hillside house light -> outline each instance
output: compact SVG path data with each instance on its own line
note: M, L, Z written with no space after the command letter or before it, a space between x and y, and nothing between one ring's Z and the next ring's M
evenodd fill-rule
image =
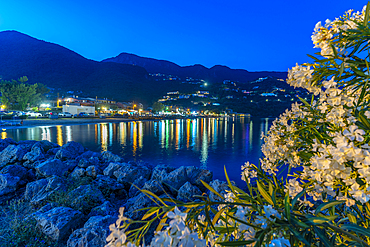
M7 107L5 105L1 105L1 109L3 110Z
M50 105L51 104L47 104L43 103L44 104L40 104L40 107L48 108Z

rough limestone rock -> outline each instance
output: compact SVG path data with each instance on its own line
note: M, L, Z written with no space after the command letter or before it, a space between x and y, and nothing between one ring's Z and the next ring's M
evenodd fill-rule
M165 165L156 165L158 166L154 167L151 178L151 180L156 180L160 182L169 174L167 173L169 173L176 169L175 168Z
M20 146L10 145L8 145L4 150L0 152L0 168L4 167L6 165L14 163L17 161L21 161L23 158L23 156L28 152Z
M40 164L35 168L38 175L45 177L54 176L52 175L60 176L64 176L68 172L69 166L58 159L50 159L52 160L47 160L44 162Z
M226 191L224 191L229 189L227 182L216 179L216 180L211 181L209 185L217 192L221 195L224 196L226 193ZM220 197L215 194L214 193L209 191L209 196L212 201L221 201Z
M87 168L90 164L91 163L87 160L89 159L83 158L82 158L79 160L78 167L83 168Z
M50 142L46 140L41 140L43 141L40 141L34 144L35 145L31 148L33 148L37 146L41 147L44 153L48 152L51 149L56 148L60 148L60 146L58 144Z
M107 189L114 191L116 191L124 189L124 185L118 182L114 179L108 176L102 175L97 175L97 177L92 183L92 185L100 190Z
M83 146L79 143L73 141L69 141L71 142L68 142L60 148L58 152L56 153L55 158L58 159L62 160L73 159L77 158L77 156L78 156L84 152L84 150Z
M32 205L37 206L42 205L44 201L45 201L51 197L54 193L58 193L60 191L66 190L66 179L55 176L53 176L45 179L41 179L27 184L25 193L24 195L25 199L30 201Z
M184 184L186 183L188 179L187 174L186 167L184 166L182 166L178 168L169 173L168 175L163 178L162 183L166 184L171 190L174 193L173 188L177 190Z
M116 217L108 216L102 217L104 216L93 216L85 223L84 227L73 232L70 236L67 243L67 247L78 247L82 246L87 247L91 247L106 246L106 238L110 233L108 226L116 221Z
M34 218L36 219L37 224L40 228L42 232L54 241L58 242L63 240L67 238L71 234L73 229L75 229L82 224L83 214L80 212L71 208L65 207L57 207L52 209L45 212L39 211L34 214Z
M107 201L102 204L98 206L93 208L90 212L88 216L89 217L96 216L100 216L113 215L117 214L116 210L113 206L109 201Z
M17 145L17 141L16 143L13 139L9 138L4 138L6 139L0 139L0 152L4 150L7 146L12 145Z
M23 157L23 161L24 159L26 161L26 165L24 164L26 167L33 168L32 164L36 161L40 160L45 159L45 156L43 152L44 152L42 147L41 146L41 145L34 144L30 152L26 153Z
M94 166L90 166L86 168L86 175L95 179L97 176L97 168Z
M136 196L128 200L125 205L125 211L127 215L127 217L134 220L138 220L141 219L144 214L144 212L142 211L136 211L136 210L148 207L153 206L155 205L153 201L146 195L142 193L141 193Z
M71 200L70 205L74 208L78 209L82 212L88 214L91 210L93 208L101 204L105 201L104 197L100 190L95 187L91 185L82 185L80 186L69 193L69 198L71 198Z
M127 164L122 166L112 174L117 178L117 181L124 184L129 188L130 184L134 182L134 181L142 176L146 179L150 179L151 172L148 167L143 166L139 166Z
M20 178L16 176L12 176L9 174L0 174L0 196L15 192L18 188L20 183Z
M129 197L131 198L135 196L139 193L141 192L135 187L141 188L139 189L142 189L144 185L147 181L147 179L142 176L141 176L135 180L132 184L129 190Z
M19 165L7 165L9 166L5 166L2 170L1 168L0 174L8 174L14 177L18 177L20 178L19 185L21 186L25 185L28 181L28 170L25 168Z
M104 169L103 174L110 177L114 177L113 173L117 170L123 165L119 163L111 163L108 165L109 166Z
M189 182L186 182L179 190L178 192L177 199L184 202L187 202L196 200L197 199L192 196L194 195L202 195L202 193L199 188L193 185Z
M161 195L165 192L164 187L162 184L155 180L149 180L151 181L147 181L142 188L143 189L150 191L156 194L157 195Z
M81 154L81 155L77 157L77 160L83 159L84 157L84 159L97 158L98 160L102 158L102 154L100 153L95 152L91 151L87 151Z
M104 151L102 154L102 159L107 163L114 162L118 163L116 162L121 162L124 160L119 156L114 154L109 151Z
M80 179L82 177L86 176L86 170L82 168L76 167L70 175L70 177L76 180Z
M55 156L60 149L60 147L55 147L57 148L52 148L47 151L47 156L51 157L55 157Z
M207 183L209 183L211 182L213 177L213 173L210 170L198 168L199 167L190 166L188 167L186 167L187 173L188 178L190 183L196 186L202 190L204 192L208 191L207 190L203 184L202 185L201 180Z

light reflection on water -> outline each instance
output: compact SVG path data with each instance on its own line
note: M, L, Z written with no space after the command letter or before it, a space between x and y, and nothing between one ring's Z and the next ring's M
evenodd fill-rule
M1 138L12 138L17 141L22 140L47 140L62 145L72 140L80 143L92 151L104 151L108 150L124 157L128 160L142 161L154 164L164 163L177 167L183 165L192 165L213 170L215 178L224 179L223 165L229 171L231 179L239 183L240 179L240 166L249 161L256 164L261 154L260 148L262 143L261 132L266 133L271 123L272 119L245 118L207 118L179 120L141 121L63 126L47 126L1 130Z

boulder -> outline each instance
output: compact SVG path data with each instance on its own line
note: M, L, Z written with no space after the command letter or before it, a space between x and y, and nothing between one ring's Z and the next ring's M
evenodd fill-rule
M76 159L77 157L78 156L84 152L84 150L83 146L79 143L73 141L69 141L71 142L68 142L59 149L55 156L56 159L64 160L71 159Z
M54 241L59 242L67 238L71 234L73 229L75 229L82 224L83 214L80 212L71 208L65 207L57 207L52 209L45 212L37 212L33 215L36 221L38 226L44 234Z
M73 232L70 236L67 243L67 247L78 247L82 246L91 247L105 246L107 237L110 233L109 229L109 225L114 223L117 217L108 216L102 217L104 216L93 216L85 223L84 227Z
M213 177L213 173L210 170L198 168L199 167L190 166L188 167L186 167L187 175L190 183L196 186L202 190L204 192L208 191L207 190L205 186L201 183L201 180L207 183L209 183L211 182Z
M189 182L186 182L178 191L177 199L184 202L187 202L196 200L197 199L192 196L196 195L202 195L202 193L199 188L193 185Z
M79 160L78 167L83 168L87 168L90 164L91 163L87 160L89 159L83 158L82 158Z
M16 176L12 176L9 174L0 174L0 196L15 192L19 187L20 185L20 178Z
M151 181L147 181L142 188L143 189L150 191L157 195L160 195L164 193L165 192L162 184L155 180L149 180Z
M169 173L176 169L175 168L165 165L156 165L158 166L154 167L151 178L151 180L156 180L160 182L169 174L167 173Z
M187 172L187 170L185 166L182 166L174 170L169 173L162 179L162 183L169 187L172 192L179 189L180 187L188 181Z
M123 165L119 163L111 163L108 165L109 166L104 169L103 174L110 177L114 177L113 173L117 170Z
M45 153L52 149L56 148L58 149L61 147L58 144L50 142L46 140L42 140L42 141L37 142L32 148L37 146L42 148L42 149Z
M88 214L91 210L93 208L97 206L97 205L101 205L105 200L103 195L100 190L95 187L91 185L82 185L70 192L68 196L71 199L70 204L72 208L77 209L85 214Z
M20 177L19 184L21 186L25 185L28 181L28 170L25 168L19 165L7 165L9 166L5 166L2 170L1 168L0 174L8 174L14 177Z
M42 205L45 201L52 197L52 195L59 192L60 191L66 191L66 180L62 178L56 176L52 176L45 179L41 179L27 184L26 189L24 196L26 200L30 201L30 203L34 206L38 206Z
M102 158L102 154L100 153L95 152L91 151L87 151L83 153L79 156L78 156L77 160L84 159L82 158L86 159L95 158L99 159Z
M94 216L98 216L115 215L116 213L116 211L112 204L108 201L105 201L104 203L98 206L93 208L90 212L88 216L90 217Z
M14 163L23 159L23 157L27 152L27 150L22 148L22 146L8 145L5 149L0 152L0 168L4 167L6 165Z
M114 179L108 176L102 175L97 175L97 177L92 183L92 185L100 190L101 190L105 188L112 190L112 191L116 191L124 189L124 185L118 182Z
M102 152L102 158L106 163L115 162L122 162L123 160L124 159L119 156L114 154L109 151L106 151Z
M92 166L87 167L86 170L86 175L95 179L97 176L97 169L96 167L92 165Z
M117 182L123 183L128 189L130 185L130 184L134 182L134 181L142 176L143 178L148 179L150 178L151 172L148 167L142 166L138 166L127 164L122 166L112 174L117 178Z
M58 176L64 176L68 172L69 166L58 159L50 159L52 160L47 160L44 162L35 167L37 174L44 177L47 177L55 175Z
M41 148L40 144L36 143L32 148L30 152L26 153L23 157L23 160L26 161L27 164L22 164L25 166L30 167L28 168L33 168L32 164L36 161L41 160L45 158L42 147Z
M217 192L221 195L223 196L228 193L225 191L230 189L228 185L227 182L216 179L216 180L211 181L209 185ZM221 201L221 198L212 192L210 191L208 191L209 195L209 197L211 200L212 201L217 201L217 202Z
M82 168L78 167L76 167L70 175L70 177L76 180L80 179L81 177L86 176L86 170Z
M145 213L144 211L138 211L136 210L140 209L156 205L148 196L142 193L141 193L136 196L128 200L125 205L126 213L127 217L133 220L141 220L141 219Z
M55 157L55 156L60 149L60 147L55 147L57 148L52 148L48 150L46 154L47 154L47 156Z
M135 180L132 184L129 190L129 196L130 198L135 196L139 193L141 192L135 187L141 188L139 189L142 189L144 185L147 181L148 180L141 176Z
M13 139L9 138L4 138L6 139L0 139L0 152L4 150L7 146L12 145L17 145L17 141L16 143Z

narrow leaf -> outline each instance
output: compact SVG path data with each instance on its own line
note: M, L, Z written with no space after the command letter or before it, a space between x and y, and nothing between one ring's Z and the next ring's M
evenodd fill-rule
M315 214L317 214L322 211L324 211L324 210L333 206L335 206L343 203L346 201L341 200L343 201L332 201L320 204L316 209L315 212Z
M266 191L260 183L261 182L257 181L257 187L259 191L262 196L269 204L274 205L271 197Z

